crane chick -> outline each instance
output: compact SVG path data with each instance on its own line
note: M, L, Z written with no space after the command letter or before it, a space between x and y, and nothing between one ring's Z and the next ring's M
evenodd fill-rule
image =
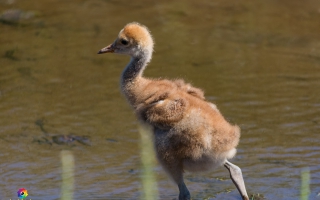
M174 181L177 185L179 189L179 200L190 200L190 194L184 182L183 175L185 170L193 172L211 170L216 167L224 165L229 171L232 180L244 200L249 200L240 168L227 160L231 158L235 155L240 136L240 130L238 126L229 124L219 111L216 106L205 99L203 91L181 80L153 79L143 77L143 72L150 61L152 56L154 44L153 39L147 27L135 22L128 24L122 29L113 43L99 51L98 54L109 53L127 54L132 58L129 63L125 68L121 77L121 90L141 122L149 124L152 127L154 136L154 145L157 157L159 161L167 173Z

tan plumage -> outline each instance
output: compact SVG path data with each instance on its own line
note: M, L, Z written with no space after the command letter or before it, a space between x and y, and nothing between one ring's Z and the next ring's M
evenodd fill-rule
M235 155L240 136L240 130L238 126L229 124L216 107L216 106L205 99L203 91L188 84L182 80L148 79L142 76L142 74L147 64L151 59L154 43L151 35L146 27L137 23L128 23L120 32L116 40L110 45L100 50L99 53L106 53L111 52L130 55L132 59L123 72L121 82L121 88L130 105L132 106L139 120L152 126L154 134L154 144L158 159L164 168L177 184L180 190L179 199L190 199L190 195L188 190L183 181L183 170L196 171L201 171L213 169L214 167L225 165L230 172L231 177L243 198L248 199L240 169L226 160Z

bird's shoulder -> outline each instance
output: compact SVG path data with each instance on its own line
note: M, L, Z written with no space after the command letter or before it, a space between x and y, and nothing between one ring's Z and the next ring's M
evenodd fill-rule
M171 80L165 79L155 79L151 80L148 80L142 89L140 93L143 93L145 103L146 102L155 101L167 99L171 99L173 100L179 98L186 98L190 95L199 99L204 100L205 100L204 92L200 89L192 86L190 83L186 83L184 80L180 79Z
M203 100L205 100L204 91L199 88L193 87L190 83L186 83L183 79L177 79L173 81L180 90L186 92L186 93Z
M140 103L144 103L144 105L154 105L154 103L160 102L165 100L168 101L176 101L182 99L188 101L192 99L196 100L197 99L206 102L205 98L204 93L201 89L194 87L190 84L181 79L170 80L166 79L151 79L145 81L143 87L140 88L140 93L139 97L141 97L139 101Z

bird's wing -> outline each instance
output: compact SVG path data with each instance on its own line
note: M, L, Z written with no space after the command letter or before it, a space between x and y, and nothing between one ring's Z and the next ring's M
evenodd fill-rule
M183 114L185 110L186 106L186 101L178 96L168 92L164 92L158 91L153 95L149 96L144 102L138 105L136 111L138 115L142 120L147 122L156 127L162 129L166 129L171 127L183 118Z

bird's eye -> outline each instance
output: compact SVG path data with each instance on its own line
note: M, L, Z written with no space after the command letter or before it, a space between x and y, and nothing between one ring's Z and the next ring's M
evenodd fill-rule
M128 45L129 42L126 40L125 39L121 39L121 43L124 45Z

